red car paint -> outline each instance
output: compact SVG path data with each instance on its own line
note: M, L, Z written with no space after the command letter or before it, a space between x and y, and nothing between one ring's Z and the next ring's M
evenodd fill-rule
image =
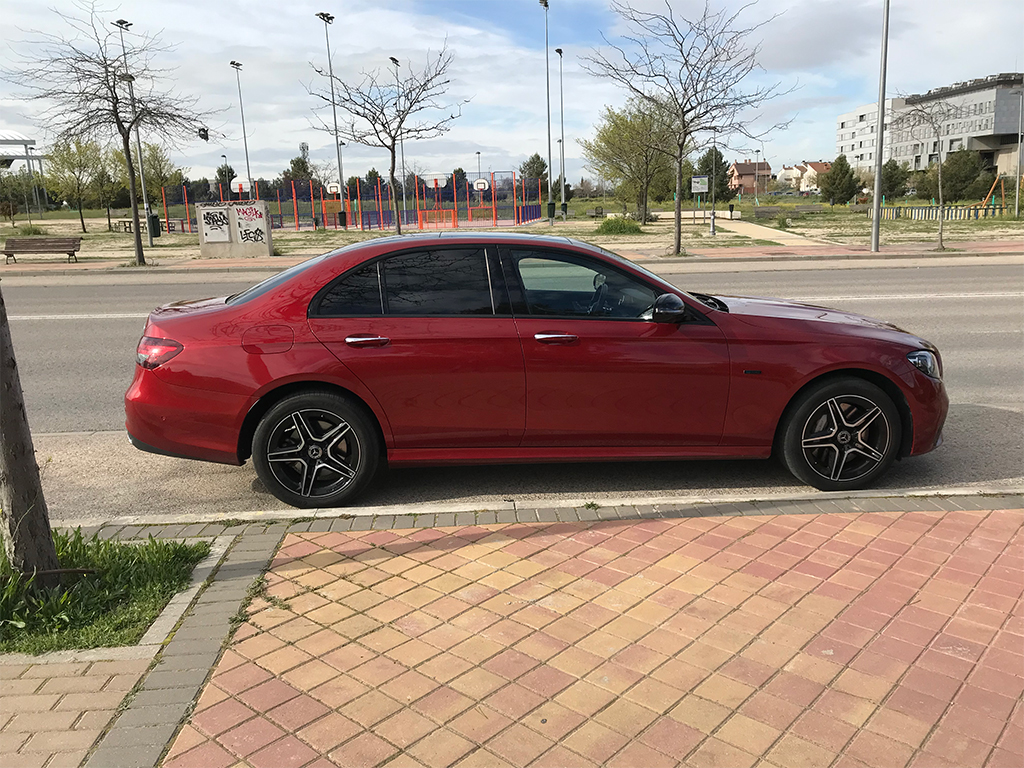
M143 336L176 340L184 349L152 371L139 365L126 396L126 429L139 448L196 459L240 465L250 456L252 431L259 416L280 394L310 385L341 388L365 403L380 424L390 464L488 463L663 458L763 458L769 456L780 420L798 391L821 376L844 370L869 379L889 390L905 422L903 455L925 453L937 446L949 403L941 381L926 376L907 360L907 353L924 348L938 355L932 345L891 325L846 312L775 300L721 296L729 311L717 310L639 267L592 246L562 238L446 233L369 241L315 258L263 294L241 303L226 303L224 298L176 303L153 310ZM674 293L704 321L681 325L640 320L501 316L327 318L308 316L311 300L330 280L371 259L403 250L461 246L548 249L610 264L660 293ZM363 337L363 344L345 343L349 337ZM374 346L377 337L390 339L386 346Z

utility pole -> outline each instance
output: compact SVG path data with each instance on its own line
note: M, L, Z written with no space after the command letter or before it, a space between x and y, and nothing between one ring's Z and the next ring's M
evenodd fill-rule
M342 144L339 137L332 63L331 52L329 40L329 25L333 23L335 17L326 12L314 14L325 23L325 37L327 48L331 94L331 101L336 152L339 172L339 188L341 192L342 207L344 207L344 192L345 186L342 163L341 148ZM344 226L347 230L347 219Z
M875 174L872 207L873 214L872 219L871 252L879 252L881 208L881 194L883 141L885 104L885 91L887 60L887 50L889 7L889 0L884 0L883 7L883 16L879 86L879 90L875 136Z
M1020 218L1020 204L1021 174L1021 144L1024 115L1024 87L1016 91L1019 101L1018 134L1017 169L1016 175L1015 194L1015 218Z
M710 235L716 236L715 215L715 191L716 181L717 159L716 134L713 129L712 131L713 145L711 169L711 197L710 230Z
M240 70L242 66L240 62L232 60L229 65L234 68L236 72L236 79L238 87L240 113L241 119L243 138L243 143L245 155L248 184L249 188L248 191L251 198L253 193L253 183L250 166L247 145L247 140L244 117L244 110L242 104L242 95L240 85Z
M563 218L563 223L567 218L567 206L565 198L565 189L566 181L565 177L564 150L565 145L564 140L564 98L563 75L563 52L562 48L556 48L555 50L559 57L559 84L560 106L560 128L561 138L559 139L560 149L560 207Z
M147 234L149 247L153 247L154 243L151 222L151 212L147 194L144 173L144 160L140 135L140 128L137 121L135 127L141 190L143 198ZM119 19L112 23L119 28L125 71L120 79L128 83L130 102L132 110L133 120L137 119L133 85L134 78L128 71L128 64L124 36L124 32L133 24L123 19Z
M552 174L553 170L552 157L551 128L550 83L548 34L548 16L549 4L548 0L538 0L544 9L545 15L545 65L547 108L547 135L548 157L548 199L547 210L550 227L554 225L554 205L552 187Z

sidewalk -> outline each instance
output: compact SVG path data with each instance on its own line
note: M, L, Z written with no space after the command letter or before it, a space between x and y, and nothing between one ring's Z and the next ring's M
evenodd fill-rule
M1018 240L994 240L955 242L948 243L946 252L936 252L934 241L883 245L878 253L872 253L869 246L833 244L793 235L777 246L721 247L690 247L686 257L663 257L665 247L620 249L621 255L642 263L687 263L706 262L830 260L919 258L925 257L944 258L1013 255L1024 255L1024 243ZM157 259L157 264L144 267L125 267L125 260L130 253L108 258L88 257L73 265L60 260L23 260L13 264L0 265L0 277L96 274L137 275L153 275L182 273L197 274L227 272L277 272L319 254L313 252L276 257L220 259L172 258ZM776 230L742 221L743 226L766 233L758 236L780 241ZM724 227L739 225L739 221L726 221L721 222Z
M229 766L750 766L1019 766L1024 764L1024 584L1024 501L1019 497L961 496L561 510L527 510L448 515L359 517L290 523L102 528L101 536L234 536L220 568L148 671L97 662L50 664L0 659L0 765L79 765L89 735L104 731L84 765L225 768ZM269 560L265 591L252 601L231 637L231 621L247 589ZM135 674L142 678L106 728L113 702ZM93 711L79 692L111 692Z

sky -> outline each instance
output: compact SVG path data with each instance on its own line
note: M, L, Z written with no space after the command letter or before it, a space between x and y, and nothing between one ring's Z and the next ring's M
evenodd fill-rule
M332 135L314 127L321 122L307 88L318 85L313 66L324 67L328 59L323 24L314 14L322 10L336 15L330 35L334 75L349 82L374 69L390 77L390 57L398 57L402 66L420 67L445 44L454 55L448 101L462 104L462 114L441 138L405 143L406 168L423 172L477 171L498 171L514 169L533 152L548 156L548 123L545 93L545 10L534 0L292 0L139 0L99 6L101 18L124 18L173 47L156 62L174 69L174 89L198 97L201 108L212 111L209 144L197 138L168 149L173 160L188 169L189 178L212 177L224 154L241 177L245 166L235 73L228 61L242 61L241 84L252 177L276 177L306 141L313 161L334 163ZM761 0L742 11L743 24L764 23L749 39L760 45L758 82L777 83L785 93L748 118L753 129L789 122L787 129L771 131L762 145L731 139L726 160L752 159L757 148L775 169L803 161L833 159L837 115L877 100L882 16L882 0ZM986 0L983 4L949 0L895 0L890 14L887 94L916 93L951 83L1024 68L1024 4L1019 0ZM559 164L558 138L564 122L566 177L571 183L591 174L577 140L591 137L605 106L621 107L627 98L621 87L585 72L583 58L629 31L604 0L550 0L548 13L551 103L551 153L556 170ZM0 69L16 68L19 54L30 53L32 32L61 26L55 11L81 13L72 2L0 0ZM16 84L0 79L0 130L15 130L47 143L35 120L40 105L24 99ZM372 167L385 174L389 159L385 150L348 144L343 151L344 175L363 175ZM670 0L677 17L698 16L705 0ZM554 48L563 48L564 116L559 113L559 62ZM710 0L712 7L735 11L745 5L737 0ZM631 0L636 8L663 9L665 0Z

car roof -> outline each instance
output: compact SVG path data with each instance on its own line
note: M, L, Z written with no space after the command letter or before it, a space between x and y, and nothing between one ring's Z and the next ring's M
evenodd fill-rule
M549 235L518 233L456 231L444 231L440 232L420 232L404 235L391 235L358 242L341 248L326 254L327 258L340 257L359 257L366 250L382 253L397 247L405 248L438 243L454 244L487 243L493 244L530 246L535 247L542 244L574 247L597 253L605 252L601 248L585 242L566 237Z

